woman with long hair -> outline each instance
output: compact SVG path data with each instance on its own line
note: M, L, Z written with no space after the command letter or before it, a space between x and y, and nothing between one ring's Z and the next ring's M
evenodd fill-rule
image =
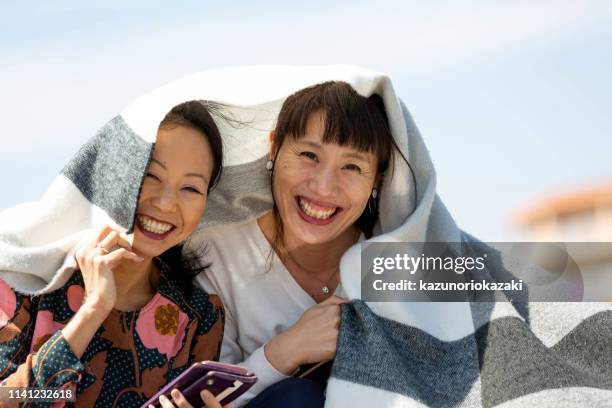
M73 401L79 406L139 406L195 361L217 359L223 332L223 307L217 295L209 295L193 284L192 277L207 268L194 254L182 253L183 242L196 229L204 213L208 194L218 181L222 167L222 143L218 129L205 103L197 100L176 105L164 118L159 126L155 145L140 188L134 221L134 233L131 240L116 226L106 225L89 239L82 241L76 253L77 269L61 287L42 295L28 295L17 292L1 279L0 376L3 386L56 388L62 390L62 396ZM208 406L218 406L211 393L202 395ZM171 396L182 406L186 406L183 397L175 392ZM162 396L161 404L168 404L169 400ZM81 153L93 150L86 147Z

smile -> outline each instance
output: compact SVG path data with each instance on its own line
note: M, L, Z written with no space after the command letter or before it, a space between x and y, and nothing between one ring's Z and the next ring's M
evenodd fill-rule
M297 201L299 208L299 213L302 218L311 223L320 224L326 224L332 221L336 214L341 211L340 207L329 206L314 202L302 196L298 196Z
M138 226L143 233L147 236L151 238L159 240L165 238L175 227L174 225L157 220L154 219L145 215L138 215L137 218L138 222Z

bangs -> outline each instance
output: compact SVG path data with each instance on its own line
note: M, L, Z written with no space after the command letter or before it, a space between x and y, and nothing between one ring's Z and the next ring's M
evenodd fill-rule
M379 169L383 172L387 168L391 149L391 135L382 100L379 95L373 95L367 98L360 95L348 84L343 82L326 82L300 91L287 98L280 112L275 132L277 136L283 139L288 136L294 140L298 140L305 136L308 122L313 114L321 111L324 128L322 139L323 143L334 143L341 146L350 147L362 152L372 152L379 160Z

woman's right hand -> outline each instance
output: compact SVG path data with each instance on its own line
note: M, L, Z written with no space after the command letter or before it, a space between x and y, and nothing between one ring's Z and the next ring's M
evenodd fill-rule
M112 269L123 260L143 261L141 257L131 251L131 245L126 239L122 237L120 232L107 225L98 234L96 238L86 243L77 250L76 257L85 285L85 300L84 304L93 309L108 313L115 306L117 299L116 285Z
M96 238L80 247L75 254L85 285L85 298L84 302L62 331L64 337L73 352L78 358L82 356L91 340L116 303L117 295L114 275L112 270L117 264L126 259L130 259L141 262L143 259L131 251L131 246L120 234L119 232L108 226L102 229Z
M163 395L158 400L162 408L194 408L187 400L180 391L174 388L171 392L172 401ZM205 408L231 408L233 404L227 404L222 407L215 397L211 392L207 390L203 390L200 394L202 400ZM149 408L156 408L152 405L149 405Z
M276 369L284 374L289 375L302 364L314 363L332 359L336 353L340 320L340 305L349 301L336 296L332 296L324 301L306 310L295 324L285 331L279 334L266 344L264 351L267 359Z

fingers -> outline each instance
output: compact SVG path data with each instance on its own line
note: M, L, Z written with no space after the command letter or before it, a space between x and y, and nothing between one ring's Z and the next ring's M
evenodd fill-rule
M114 229L111 229L100 243L99 242L96 246L103 258L98 260L103 263L108 267L111 268L118 264L120 261L127 260L138 262L145 260L137 254L133 252L131 244L122 233Z
M166 396L162 395L161 397L160 395L159 401L162 407L163 408L175 408L175 406Z
M107 268L111 269L122 261L125 260L131 260L137 262L143 261L143 258L135 253L127 250L124 248L120 248L109 253L105 254L99 256L94 259L94 263L101 265L103 264Z
M83 246L77 250L76 257L82 271L89 265L96 265L111 268L118 264L121 260L131 260L136 262L140 262L144 259L132 251L131 244L121 232L110 226L106 226L99 231L96 239L87 246Z
M93 251L96 247L100 247L104 248L110 252L114 247L119 246L127 249L131 249L131 245L124 235L119 231L108 225L106 225L94 236L93 236L85 242L81 243L75 252L75 256L80 265L84 263L85 257Z
M351 302L347 299L334 295L324 300L323 302L319 303L319 305L330 305L330 304L334 305L338 305L347 303Z
M193 408L191 404L190 404L179 390L175 389L171 391L171 395L174 402L179 408Z
M96 244L102 241L113 229L111 226L107 225L100 230L94 242Z
M97 247L103 248L111 252L115 247L119 247L131 250L131 245L117 230L113 230L108 233L104 239L96 244Z
M222 408L220 404L216 399L211 392L207 390L203 390L200 394L201 398L204 403L206 408Z

